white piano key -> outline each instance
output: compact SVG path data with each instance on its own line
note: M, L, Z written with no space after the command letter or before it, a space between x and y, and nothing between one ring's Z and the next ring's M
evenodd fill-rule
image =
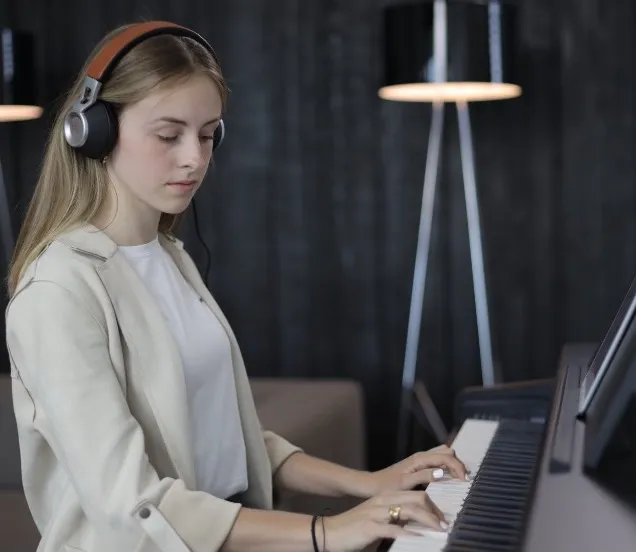
M398 537L390 547L389 552L441 552L447 543L448 535L452 528L456 518L472 485L472 481L462 481L455 479L445 479L428 484L427 492L431 499L443 512L449 525L447 532L437 531L418 524L409 522L406 526L410 531L417 531L419 535ZM497 421L485 420L466 420L454 440L452 446L457 456L473 474L477 473L492 441L499 424Z

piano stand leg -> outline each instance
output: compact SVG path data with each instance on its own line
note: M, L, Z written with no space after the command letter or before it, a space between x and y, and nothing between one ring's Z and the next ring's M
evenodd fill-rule
M416 252L402 381L398 427L398 438L396 460L400 460L409 454L412 424L417 360L421 322L430 248L430 240L439 168L440 152L444 123L444 102L435 102L433 106L423 187L417 246ZM456 102L463 178L465 198L477 323L483 386L489 387L501 380L494 367L492 351L484 265L472 139L468 107L465 102Z

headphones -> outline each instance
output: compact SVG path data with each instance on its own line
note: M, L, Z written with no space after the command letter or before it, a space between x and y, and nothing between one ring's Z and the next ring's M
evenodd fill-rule
M133 47L149 37L160 35L174 35L192 38L204 47L218 63L218 57L208 42L194 31L173 23L160 21L152 21L133 25L115 36L96 55L88 67L81 94L64 118L64 135L67 143L86 157L93 159L103 159L111 152L117 140L118 132L118 122L113 105L98 98L99 92L116 63ZM214 133L213 140L213 151L220 146L225 136L225 127L222 118Z

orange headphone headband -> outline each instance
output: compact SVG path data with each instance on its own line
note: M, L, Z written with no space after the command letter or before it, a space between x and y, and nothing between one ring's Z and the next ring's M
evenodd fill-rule
M204 46L218 62L218 58L210 44L201 36L192 30L174 23L162 21L151 21L133 25L114 36L100 51L91 62L87 71L87 76L103 83L109 71L119 59L140 42L154 35L167 34L190 37Z

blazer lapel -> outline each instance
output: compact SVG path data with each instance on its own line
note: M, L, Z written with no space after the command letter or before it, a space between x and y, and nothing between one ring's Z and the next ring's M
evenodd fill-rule
M140 367L143 372L144 389L177 474L182 478L188 488L194 489L196 485L185 383L181 360L176 344L153 297L148 292L134 270L120 253L116 252L97 269L115 309L120 329L134 359L133 365Z

